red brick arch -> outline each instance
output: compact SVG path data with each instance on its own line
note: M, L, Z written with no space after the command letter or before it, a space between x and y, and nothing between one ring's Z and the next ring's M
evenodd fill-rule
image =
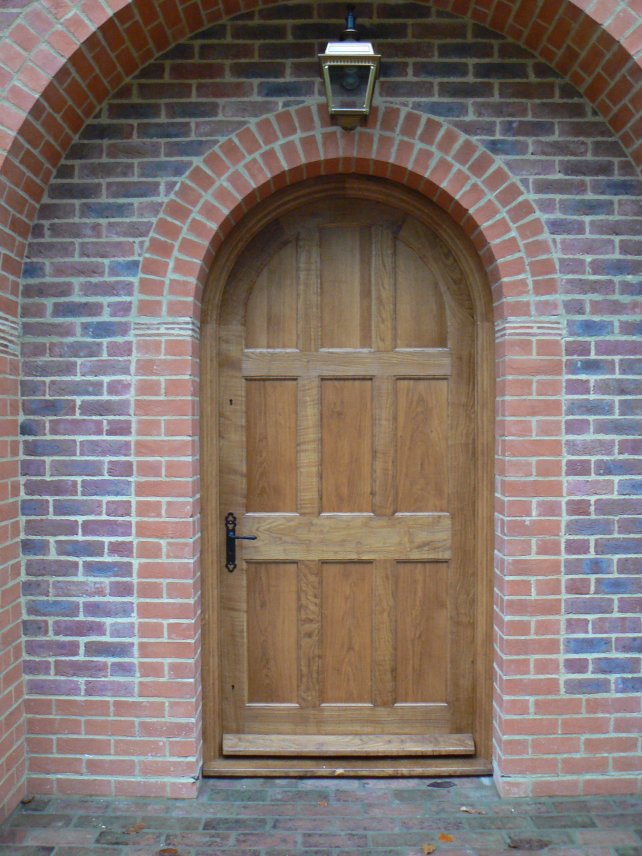
M187 174L163 209L150 236L141 269L138 316L199 318L201 294L214 253L236 222L255 204L283 186L320 175L348 173L383 177L398 181L430 198L450 214L471 238L488 272L497 314L501 317L533 318L558 314L558 280L554 254L543 221L517 181L498 160L470 138L446 124L408 109L386 108L376 112L369 126L349 135L328 124L327 113L323 108L304 106L264 118L221 143Z
M105 99L156 55L195 32L240 11L236 0L167 0L153 5L145 0L91 0L61 3L53 0L31 3L5 36L0 64L0 83L7 96L0 118L0 218L4 225L0 271L6 284L0 302L0 309L14 316L21 265L29 232L40 199L56 167L79 130ZM637 0L544 0L538 5L529 0L493 0L425 0L429 4L488 26L525 46L569 79L602 113L638 165L642 165L641 101L642 81L642 21ZM248 0L247 9L260 5L260 0Z
M4 37L0 63L0 84L5 98L0 118L0 316L16 317L22 261L39 201L70 143L102 102L156 55L203 28L241 11L237 0L158 0L36 0L26 6ZM636 0L427 0L431 4L489 27L524 45L575 85L610 124L639 167L642 163L642 9ZM483 254L495 285L497 304L515 311L515 330L520 317L554 314L555 274L547 268L544 233L528 231L541 225L530 209L520 209L522 199L502 203L509 211L493 218L482 209L496 200L487 198L493 168L482 169L488 154L471 152L464 141L446 130L420 152L406 122L416 121L407 115L387 112L379 119L375 169L387 171L383 164L395 163L392 179L426 182L425 173L441 164L446 174L430 173L433 187L423 186L462 223ZM6 417L1 434L6 478L0 500L4 524L2 537L3 661L3 753L0 759L0 797L8 811L24 792L24 725L20 686L19 583L16 442L17 359L11 351L0 356L0 380ZM307 149L286 127L277 129L272 118L256 125L254 132L271 129L282 142L270 149L271 157L284 160L275 172L291 183L304 177L316 145L316 162L336 171L350 168L366 170L374 155L359 148L375 138L371 132L347 136L328 128L310 127L314 112L303 110L281 115L280 122L300 121ZM150 261L166 262L165 251L150 242L140 312L155 313L161 300L175 316L186 302L192 252L186 241L202 236L186 234L174 267L176 275L169 294L153 291L159 285ZM550 339L535 340L530 329L517 353L538 358L537 373L553 377L546 394L559 397L559 343ZM243 210L245 171L233 169L231 143L220 150L230 168L230 205L225 208L230 221ZM518 291L497 293L504 283L521 290L532 275L534 299ZM236 140L248 158L253 131L249 129ZM561 434L548 440L556 459L561 448ZM258 153L252 162L257 169L271 170ZM557 482L542 487L545 496L556 496ZM530 557L519 561L528 568L544 560ZM511 776L527 774L527 767L512 767ZM508 228L505 247L495 229ZM395 140L393 128L404 129L403 139ZM169 223L182 221L166 209ZM218 235L222 238L227 225L222 218ZM244 8L253 9L260 0L249 0ZM201 173L192 173L197 192ZM524 265L517 270L510 268L516 258ZM506 181L501 190L520 189ZM420 157L430 158L421 173ZM169 237L158 231L156 241Z

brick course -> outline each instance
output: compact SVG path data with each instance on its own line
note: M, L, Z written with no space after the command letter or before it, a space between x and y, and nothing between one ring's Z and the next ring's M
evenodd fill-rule
M68 696L81 695L71 721L77 733L114 711L118 698L162 696L151 718L193 722L198 708L197 687L183 669L197 649L168 648L166 663L135 666L134 640L194 639L195 559L198 552L193 396L196 371L192 330L181 321L196 313L184 284L204 270L195 262L208 235L180 231L184 209L210 189L211 179L197 168L200 158L215 176L223 163L230 177L203 218L226 228L253 199L252 189L284 169L314 161L318 122L312 114L288 120L287 108L320 94L314 55L337 30L326 8L275 6L236 16L158 56L106 103L70 148L47 192L33 231L24 280L24 520L28 709L43 730ZM583 774L624 772L617 751L584 738L591 696L611 693L636 706L641 660L631 648L639 631L639 539L635 510L639 489L639 333L641 184L633 166L610 131L572 87L546 64L473 22L414 7L380 5L371 21L361 12L387 61L380 89L381 123L373 141L375 155L402 166L394 176L406 180L410 163L401 144L385 147L386 133L401 131L397 113L382 109L390 102L411 109L429 147L437 140L451 160L431 193L463 223L491 269L499 312L514 320L537 315L542 323L505 337L514 353L501 354L505 333L499 336L501 461L497 569L503 577L501 647L514 640L550 642L550 651L502 657L503 726L514 699L518 734L528 734L523 718L555 710L559 699L580 701L570 720L585 756L598 757L600 770L586 768L528 736L512 766L503 764L506 729L498 736L499 769L518 778L512 787L524 789L527 775L569 775L568 789L607 787ZM571 62L567 47L584 38L586 25L569 4L548 18L552 36L540 55L560 68ZM53 759L70 751L50 742L33 745L34 788L52 787ZM598 102L634 153L637 141L605 81ZM176 317L183 325L177 340L169 327L159 339L157 326L131 328L132 298L139 288L138 316ZM453 163L492 182L489 163L497 163L497 201L469 188L456 203L464 176ZM132 757L131 775L158 773L133 746L107 742L108 752ZM591 727L625 733L616 707L603 706ZM500 25L532 47L534 35L516 13ZM449 138L448 125L481 146L494 159L475 162L458 133ZM167 292L159 291L170 246L182 234ZM163 772L179 793L186 768L168 757ZM28 16L21 49L36 49L32 36L44 22ZM88 774L71 754L56 761L57 771ZM346 165L352 143L367 139L362 132L336 141ZM592 92L598 81L588 82L579 59L570 79ZM89 578L105 587L85 594L59 584L79 585ZM509 213L508 231L492 235L491 218L502 224L500 205ZM198 728L191 731L191 771L198 768ZM598 45L606 59L620 56L613 43L604 38ZM231 171L254 147L264 152L241 170ZM633 43L639 28L634 17L620 34ZM582 640L606 639L604 650L582 650ZM521 664L532 676L522 684L508 672ZM432 161L417 150L414 168L427 171ZM554 584L562 554L566 556L563 588ZM566 617L563 652L559 645L561 611ZM93 708L94 698L107 695L109 708ZM554 734L564 721L557 712L549 723ZM47 643L72 642L63 655ZM560 469L559 450L565 435L565 472ZM533 530L518 532L522 516L533 523ZM288 147L270 147L298 130ZM123 47L118 62L134 70ZM303 153L296 143L302 131L308 132ZM282 109L278 123L260 121ZM137 500L132 506L134 453ZM322 152L331 172L331 146ZM53 687L56 700L41 706ZM471 6L472 21L484 17Z

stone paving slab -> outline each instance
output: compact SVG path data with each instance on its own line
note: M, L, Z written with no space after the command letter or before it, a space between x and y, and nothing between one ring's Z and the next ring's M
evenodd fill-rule
M197 800L177 800L39 796L22 803L0 828L0 856L236 856L365 856L426 856L518 856L534 852L550 856L642 856L642 799L629 796L501 800L489 778L440 779L204 779Z

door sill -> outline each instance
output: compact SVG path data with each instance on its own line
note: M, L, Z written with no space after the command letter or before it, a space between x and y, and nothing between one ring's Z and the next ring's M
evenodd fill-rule
M348 777L444 777L492 775L492 766L489 760L466 757L458 758L442 758L380 758L369 760L362 758L323 759L257 758L221 758L205 762L202 775L216 777Z
M410 757L475 755L475 747L472 734L403 735L381 734L324 735L305 734L223 734L223 756L302 757L396 757L403 759Z

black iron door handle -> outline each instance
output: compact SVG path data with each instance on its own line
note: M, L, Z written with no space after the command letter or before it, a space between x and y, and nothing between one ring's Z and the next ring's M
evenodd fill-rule
M256 540L258 536L241 536L236 534L236 529L237 521L236 517L232 512L228 512L225 518L226 538L226 568L229 573L233 572L237 568L236 559L236 540Z

